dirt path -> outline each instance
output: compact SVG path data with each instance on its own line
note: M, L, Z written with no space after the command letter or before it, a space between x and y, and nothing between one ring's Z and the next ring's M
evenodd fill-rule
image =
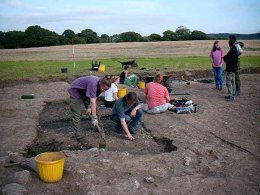
M57 143L63 141L67 157L64 176L60 182L52 184L46 184L39 180L36 174L32 174L34 179L25 186L29 193L34 194L148 194L254 194L260 193L260 149L259 116L260 78L258 73L249 75L242 75L242 95L230 104L224 100L225 92L215 91L214 85L193 82L189 85L182 83L175 86L175 92L190 92L192 100L200 106L198 112L188 115L178 115L169 111L159 115L144 115L142 124L136 137L136 143L126 140L112 132L108 136L108 145L107 149L76 150L70 151L67 142L71 138L69 128L71 122L61 119L68 118L68 108L66 90L68 84L60 82L56 83L19 85L12 88L1 88L1 147L1 156L6 155L7 150L22 152L27 142L31 144L38 128L38 138L49 140L50 136ZM0 186L13 181L13 175L17 168L0 168ZM159 144L154 139L160 140L160 138L166 138L173 141L172 144L178 148L170 152L159 149L163 146ZM21 92L35 93L37 98L34 100L20 101ZM86 141L97 141L97 133L88 128ZM184 157L191 157L191 162L189 166L184 165ZM155 181L151 184L143 180L148 176L153 177ZM105 126L113 131L113 125L106 120ZM28 126L33 135L28 136ZM89 127L89 122L85 119L84 124ZM37 123L40 118L40 127L36 128ZM55 102L46 105L43 101ZM27 122L25 118L30 118L31 122ZM4 139L10 135L12 139Z

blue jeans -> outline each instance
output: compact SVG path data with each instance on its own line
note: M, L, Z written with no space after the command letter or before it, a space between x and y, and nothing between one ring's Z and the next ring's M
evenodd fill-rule
M223 71L222 67L213 67L213 71L214 75L215 85L217 89L222 89L223 85L222 73Z
M133 117L130 116L130 113L127 114L125 118L125 120L127 124L129 123L128 127L130 132L130 133L135 134L137 131L139 123L141 120L141 119L143 112L141 109L138 109L135 116ZM123 131L123 130L119 117L117 115L113 115L111 116L112 122L113 120L116 124L117 122L117 131Z

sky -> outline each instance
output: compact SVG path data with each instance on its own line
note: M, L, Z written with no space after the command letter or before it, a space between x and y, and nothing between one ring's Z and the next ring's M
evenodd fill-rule
M25 31L27 27L34 25L38 25L42 27L61 34L67 29L72 29L76 34L85 29L89 28L98 33L98 35L105 34L111 35L129 31L134 31L139 33L144 36L154 33L161 34L166 30L170 30L174 31L180 26L184 26L191 30L200 30L206 33L256 33L260 31L260 0L0 0L0 31L20 30Z

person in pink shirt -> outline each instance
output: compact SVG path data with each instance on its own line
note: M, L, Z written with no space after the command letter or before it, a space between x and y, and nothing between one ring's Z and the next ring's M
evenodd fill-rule
M167 89L166 87L162 85L163 77L162 75L156 75L154 82L151 82L147 84L145 89L144 92L146 96L147 105L146 103L143 107L143 110L147 112L147 113L154 114L164 112L168 109L172 109L174 107L172 104L168 103L170 100L169 94Z
M217 90L222 90L223 84L222 76L223 68L222 68L224 52L223 49L221 49L219 45L219 41L215 41L213 45L213 47L210 53L210 60L211 58L212 67L214 75L215 85Z

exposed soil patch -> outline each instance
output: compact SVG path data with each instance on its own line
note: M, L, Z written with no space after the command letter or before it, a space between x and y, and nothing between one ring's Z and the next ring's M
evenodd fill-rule
M134 69L132 73L140 75L141 77L150 76L154 76L160 72L164 75L170 75L172 79L180 79L183 77L188 80L212 77L213 75L211 70L200 70L180 71L172 71L167 69L163 70L148 70L150 71ZM20 84L44 83L52 82L63 81L70 83L76 79L78 77L83 75L77 75L67 74L67 76L65 77L60 77L54 76L47 78L37 77L33 77L26 79L10 80L0 81L0 88L11 87ZM260 67L255 67L257 68L247 68L241 69L240 73L242 74L246 74L250 73L251 74L255 74L260 73ZM103 74L94 71L93 75L99 76L103 77Z
M88 119L82 119L82 125L85 129L85 137L79 141L75 139L72 121L70 117L69 104L66 100L65 102L53 102L48 104L40 115L38 130L38 135L35 141L28 147L26 156L31 157L43 152L50 151L73 150L84 150L96 147L100 148L102 144L102 140L100 134L92 126ZM100 121L106 133L106 149L110 151L116 151L125 152L142 155L143 154L154 154L171 152L177 150L177 147L173 145L173 141L165 137L154 137L151 132L145 129L142 124L139 129L134 142L132 142L126 139L123 134L119 134L115 132L115 124L109 119L108 115L110 111L108 108L100 108Z

